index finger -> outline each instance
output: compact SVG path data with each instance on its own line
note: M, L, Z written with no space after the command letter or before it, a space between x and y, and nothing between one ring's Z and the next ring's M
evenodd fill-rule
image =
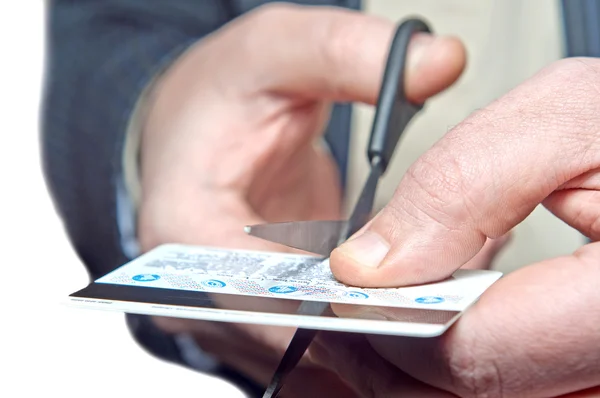
M600 102L596 80L600 69L600 60L574 60L561 61L540 73L486 108L475 113L450 132L414 164L401 182L392 200L358 236L342 245L331 254L331 269L342 282L367 287L400 286L434 281L446 278L468 261L481 249L487 238L496 238L509 231L528 216L545 198L568 181L600 166Z

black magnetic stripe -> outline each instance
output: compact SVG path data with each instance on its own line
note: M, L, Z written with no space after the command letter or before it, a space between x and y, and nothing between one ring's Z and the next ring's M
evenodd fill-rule
M149 304L183 306L202 308L221 308L225 310L231 310L253 312L257 312L255 305L253 310L249 310L247 306L247 300L240 300L241 297L264 301L269 311L261 311L273 314L296 315L300 316L295 309L304 301L292 299L283 299L266 297L246 296L219 293L220 297L227 298L228 308L218 307L208 293L182 290L99 283L93 283L69 296L84 299L114 300L129 302L136 302ZM360 315L366 313L365 309L373 308L376 313L384 315L392 322L401 322L431 324L445 324L459 314L459 311L434 310L407 308L401 308L385 306L368 306L352 304L343 304L344 314L355 314L343 318L348 319L361 319ZM338 317L328 305L319 316L326 317ZM296 305L273 306L272 301L285 301Z

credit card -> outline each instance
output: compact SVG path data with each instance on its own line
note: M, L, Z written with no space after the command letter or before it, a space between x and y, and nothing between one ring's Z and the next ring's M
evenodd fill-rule
M502 276L502 272L485 270L458 270L449 279L429 284L398 288L361 288L345 285L336 280L331 272L328 261L318 256L173 244L159 246L109 273L68 297L66 303L74 307L214 321L284 326L323 330L421 337L434 337L443 333L494 283ZM297 314L296 310L302 301L317 301L330 303L328 309L318 316Z

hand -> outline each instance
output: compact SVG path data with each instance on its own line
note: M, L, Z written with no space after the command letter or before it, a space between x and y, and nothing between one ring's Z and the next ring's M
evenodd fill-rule
M464 397L554 397L581 391L577 396L600 396L600 241L600 85L600 62L596 59L567 59L552 65L483 110L478 111L450 132L416 162L400 184L393 199L355 239L340 246L332 255L331 266L339 280L362 286L399 286L436 280L446 277L478 253L485 241L502 235L517 225L539 204L543 204L558 217L596 242L585 245L572 255L540 262L511 273L492 286L472 308L442 338L418 339L368 336L323 337L313 356L325 365L334 368L360 392L370 396L390 396L411 388L411 397L454 394Z
M159 81L154 91L141 148L142 199L139 222L139 237L144 251L164 242L174 242L236 248L280 250L285 248L247 236L242 230L245 225L270 221L340 218L341 195L336 167L331 157L314 143L324 130L332 102L355 101L375 104L390 42L395 25L385 20L339 9L279 5L263 7L236 20L201 41L179 59ZM268 382L295 329L248 325L201 322L179 319L155 318L156 325L169 332L193 332L202 348L260 383ZM457 39L416 35L411 43L406 87L407 95L412 101L421 102L452 84L463 70L466 53ZM289 381L290 391L301 391L302 396L350 396L351 392L337 377L304 360ZM240 297L242 304L253 305L247 297Z

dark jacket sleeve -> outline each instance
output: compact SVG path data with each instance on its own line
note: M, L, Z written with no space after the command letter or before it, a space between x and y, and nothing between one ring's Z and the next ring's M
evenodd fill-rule
M258 0L55 0L48 3L47 38L45 84L41 114L42 150L43 169L47 185L72 245L93 280L128 261L123 248L119 225L122 216L118 200L124 188L122 160L126 131L135 106L142 92L157 74L192 44L236 17L265 2ZM152 353L162 358L190 366L191 361L185 358L187 350L171 336L166 336L156 329L147 317L128 314L127 319L129 327L137 341ZM349 104L336 106L327 135L335 157L344 171L350 119ZM254 384L231 369L217 365L195 366L198 370L209 371L230 380L247 391L260 392ZM358 0L295 1L301 3L358 7Z
M152 78L188 46L228 21L230 17L224 1L192 0L165 1L161 0L55 0L48 5L47 59L42 117L42 156L46 180L56 208L63 221L72 244L93 278L98 277L127 261L121 249L116 201L119 184L123 183L121 166L125 132L133 109L142 91Z
M229 0L54 0L48 4L47 39L45 83L41 115L43 169L47 185L71 243L91 277L96 279L127 261L120 235L118 197L124 190L122 161L126 130L136 104L142 92L157 74L189 46L233 18ZM190 353L179 344L176 336L170 336L159 331L147 316L127 314L127 324L137 342L151 353L163 359L229 379L252 395L256 395L258 387L241 375L215 362L202 353L198 352L200 365L193 366L186 358Z

